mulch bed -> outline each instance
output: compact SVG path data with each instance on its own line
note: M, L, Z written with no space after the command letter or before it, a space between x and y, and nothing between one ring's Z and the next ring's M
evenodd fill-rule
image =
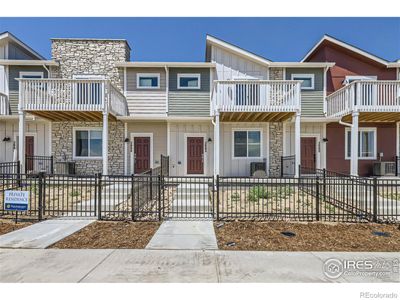
M9 232L23 228L33 224L35 222L22 221L18 221L17 225L16 223L15 225L15 219L1 219L0 222L0 235L5 234Z
M400 225L390 224L384 224L322 223L308 223L272 222L232 221L234 222L215 222L214 225L219 249L228 250L253 250L276 251L345 251L349 252L364 251L389 252L400 251ZM389 237L374 235L373 232L381 232L388 233ZM289 237L282 234L282 232L292 232L296 236Z
M124 249L144 249L160 225L160 222L140 222L118 221L97 221L84 228L49 247L49 248L70 249Z

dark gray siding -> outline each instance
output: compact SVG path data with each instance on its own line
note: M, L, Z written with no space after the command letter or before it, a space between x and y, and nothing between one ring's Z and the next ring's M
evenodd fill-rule
M286 68L286 80L291 80L291 74L314 74L314 90L301 90L301 102L302 116L309 117L324 117L323 110L323 72L324 72L322 68Z
M9 59L24 60L31 60L31 59L35 60L38 58L23 48L18 45L14 43L10 42L9 44L8 51L8 55Z
M9 96L11 112L13 114L17 113L18 104L18 100L19 82L15 79L19 77L19 73L22 72L26 71L26 72L30 71L35 72L43 72L45 79L47 76L47 72L43 67L39 66L9 66Z
M166 75L165 68L127 68L127 91L137 91L156 92L165 91L166 89ZM137 86L137 74L139 73L151 73L160 74L160 88L158 89L138 89Z
M172 91L181 92L185 93L189 91L188 90L177 89L177 77L179 73L200 74L200 85L201 85L199 90L193 90L191 91L205 92L209 92L210 90L210 69L208 68L170 68L169 71L169 90Z

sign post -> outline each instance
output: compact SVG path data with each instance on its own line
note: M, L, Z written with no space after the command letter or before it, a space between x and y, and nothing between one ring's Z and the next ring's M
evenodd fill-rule
M18 212L21 211L27 211L29 208L29 191L19 191L7 190L6 192L5 190L4 206L4 210L9 211L15 211L16 213L16 222L17 224Z

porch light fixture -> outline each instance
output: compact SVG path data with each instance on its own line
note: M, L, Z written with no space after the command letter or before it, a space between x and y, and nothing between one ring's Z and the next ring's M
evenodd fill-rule
M328 138L323 138L322 141L324 142L328 142Z
M128 137L124 139L124 142L127 143L130 141Z
M211 136L209 139L208 137L208 142L211 143L212 141Z
M9 142L11 140L10 137L4 137L3 140L3 142Z

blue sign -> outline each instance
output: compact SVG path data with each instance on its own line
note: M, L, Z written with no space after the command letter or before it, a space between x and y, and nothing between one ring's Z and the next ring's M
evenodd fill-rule
M17 191L7 190L6 192L5 190L4 207L5 210L14 211L27 211L29 208L29 191Z

